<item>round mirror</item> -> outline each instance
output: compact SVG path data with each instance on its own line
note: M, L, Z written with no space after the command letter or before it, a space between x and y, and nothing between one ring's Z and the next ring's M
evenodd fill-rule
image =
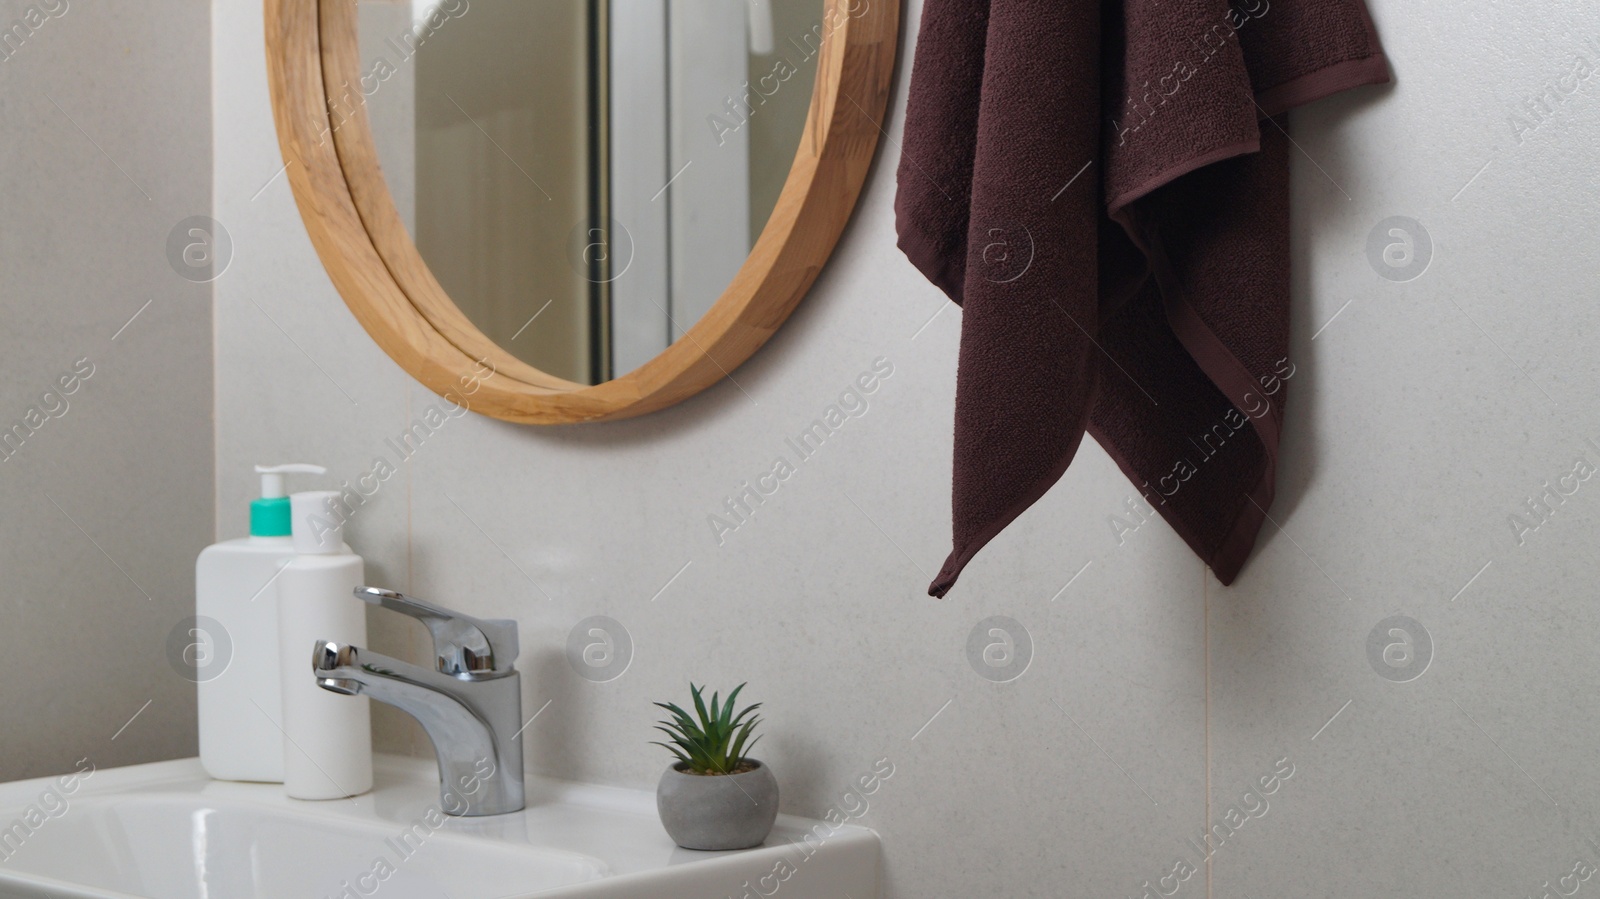
M850 212L876 145L893 65L897 0L268 0L269 59L281 145L308 230L340 292L372 336L412 374L440 393L490 415L536 424L624 417L669 405L725 377L779 326L817 275Z
M365 99L379 163L395 205L425 263L467 318L495 343L543 371L575 383L596 384L627 373L657 355L700 319L732 281L770 216L794 159L813 93L823 0L476 0L365 1L358 4L362 67L374 89Z

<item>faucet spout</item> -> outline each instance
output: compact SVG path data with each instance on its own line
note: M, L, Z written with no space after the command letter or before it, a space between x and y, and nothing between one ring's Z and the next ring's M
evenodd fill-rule
M319 686L332 692L366 696L391 705L417 719L434 746L440 769L442 812L462 816L494 815L521 810L525 805L520 736L517 723L520 712L520 679L515 671L452 675L430 670L362 648L330 641L318 641L313 650L313 671Z

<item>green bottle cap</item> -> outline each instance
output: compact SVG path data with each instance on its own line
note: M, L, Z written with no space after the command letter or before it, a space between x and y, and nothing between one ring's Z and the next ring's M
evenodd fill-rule
M256 465L255 470L261 477L261 498L253 501L250 508L250 532L252 536L265 537L283 537L292 536L292 511L285 484L285 476L292 473L315 474L326 474L326 469L320 466L300 463L269 466Z
M275 537L291 535L291 507L288 497L269 497L252 501L250 507L250 532L252 536Z

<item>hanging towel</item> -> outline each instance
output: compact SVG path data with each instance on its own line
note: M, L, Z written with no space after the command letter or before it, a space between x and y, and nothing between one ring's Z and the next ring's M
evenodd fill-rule
M954 548L928 591L943 597L973 555L1060 479L1087 430L1116 461L1140 494L1116 521L1158 512L1227 585L1242 568L1273 499L1285 394L1296 367L1288 357L1289 309L1288 109L1344 89L1389 81L1387 64L1363 0L1106 0L925 0L914 61L896 196L898 245L923 274L964 309L957 375L952 503Z

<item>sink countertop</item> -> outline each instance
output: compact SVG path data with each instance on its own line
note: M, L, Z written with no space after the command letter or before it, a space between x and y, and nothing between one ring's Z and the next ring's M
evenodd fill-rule
M675 847L658 820L653 793L528 777L527 806L522 812L482 818L445 818L436 834L499 850L537 852L580 858L594 879L536 892L540 895L615 899L771 895L781 888L792 899L850 894L857 899L870 899L877 892L879 839L870 829L781 815L768 841L755 849L727 852L701 852ZM183 802L202 809L209 802L250 808L289 820L340 822L397 835L439 809L438 774L433 760L377 754L374 758L374 790L355 798L312 802L286 798L281 785L211 780L193 758L94 771L65 801L68 808L55 813L66 819L84 802L102 806L134 799ZM29 847L24 843L9 861L0 862L0 894L11 896L10 885L36 884L42 888L25 896L123 897L135 894L78 887L40 877L21 864ZM0 784L0 832L57 782L53 777ZM471 899L471 884L460 884L452 899ZM46 833L58 818L50 817L38 829ZM811 833L810 850L800 844Z

